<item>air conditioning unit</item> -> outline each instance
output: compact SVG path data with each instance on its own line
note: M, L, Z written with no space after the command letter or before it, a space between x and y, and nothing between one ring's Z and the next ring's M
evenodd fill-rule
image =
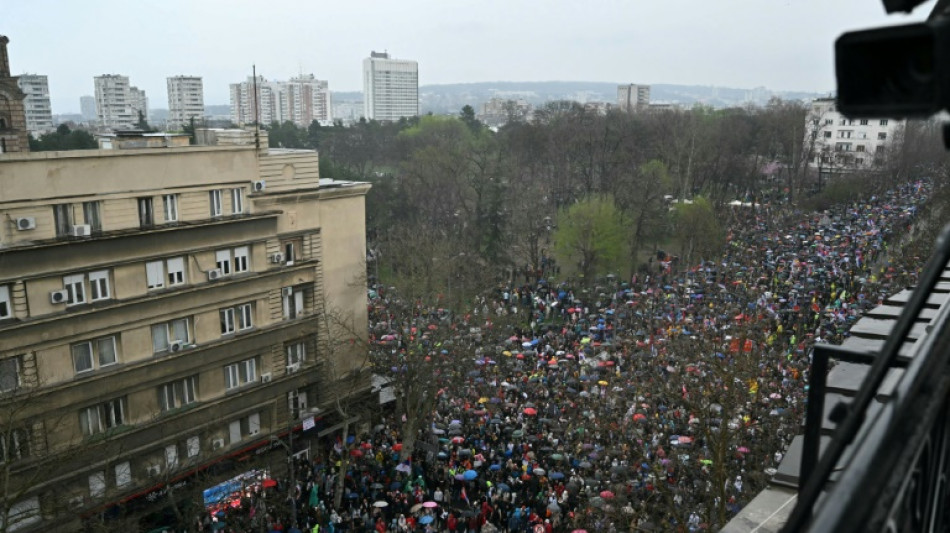
M35 218L33 217L20 217L15 219L16 226L17 230L23 231L24 230L30 230L35 229L36 225Z
M286 366L286 371L288 374L293 373L299 371L300 367L300 363L294 363Z
M62 290L51 291L50 296L51 303L56 304L67 303L69 294L67 290L64 289Z
M184 347L184 345L183 341L179 340L174 340L176 341L172 341L169 345L169 351L172 352L177 352L181 351Z
M225 441L221 438L217 438L219 439L214 439L212 442L212 448L213 450L217 450L223 448L225 445Z
M222 271L219 269L214 269L207 272L209 281L212 281L220 279L223 275Z
M262 373L261 376L261 382L264 383L268 383L271 381L272 377L271 373Z
M78 510L85 506L85 500L83 496L77 496L71 497L68 501L68 506L70 510Z
M161 466L157 464L153 464L155 465L149 465L147 468L147 472L148 476L153 477L157 476L161 474Z
M281 293L282 297L289 297L293 295L293 288L291 287L284 287L281 289Z
M266 188L266 181L264 180L257 180L252 183L252 188L254 192L261 192L265 190Z
M284 260L284 254L279 252L272 255L271 258L272 263L278 264L283 262Z
M74 225L70 226L70 235L74 237L87 237L91 235L91 226L83 224L84 225Z

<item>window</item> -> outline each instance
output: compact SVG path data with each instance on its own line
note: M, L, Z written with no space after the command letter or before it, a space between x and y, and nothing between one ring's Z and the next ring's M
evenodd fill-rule
M30 442L28 429L23 428L11 428L0 433L0 464L21 459L30 456Z
M175 257L167 260L167 269L168 285L171 286L179 285L184 283L184 273L185 265L183 257Z
M253 327L253 308L251 303L239 305L238 308L238 330L246 330Z
M285 261L287 265L293 265L296 257L295 251L296 251L295 243L291 242L287 242L284 246L285 250Z
M839 138L851 138L852 134L852 130L843 130L839 131Z
M29 498L15 502L8 509L7 515L10 522L7 531L13 531L41 521L42 517L39 500L38 496L34 496Z
M215 255L216 259L216 268L221 271L222 275L231 275L231 250L218 250Z
M73 224L72 205L68 204L59 204L53 206L54 214L54 221L56 229L56 234L58 237L69 236Z
M197 402L197 376L189 376L189 377L164 384L158 387L159 404L161 411L165 412Z
M862 158L856 158L856 163L859 165L863 165L864 163L864 159Z
M833 120L831 119L827 119L824 121L824 125L833 125Z
M887 136L887 133L885 132L879 132L877 136L878 140L886 140Z
M105 300L110 298L109 279L109 274L108 270L89 272L90 290L91 301Z
M177 444L172 444L165 447L165 460L167 469L173 469L177 467L178 463L178 449Z
M91 231L96 232L101 232L102 228L100 210L100 201L91 201L87 202L83 202L84 223L90 226Z
M126 461L118 464L114 466L115 477L116 481L116 486L120 488L128 485L132 482L130 463Z
M85 408L80 411L80 424L84 435L89 436L97 434L120 426L125 424L125 398L118 398L100 404Z
M843 126L846 125L847 125L847 119L842 118L842 119L839 120L839 125Z
M83 274L64 276L64 287L67 291L68 295L67 301L67 305L73 305L85 303L85 277Z
M0 360L0 392L8 392L17 388L21 385L21 378L20 374L21 364L21 356L8 357Z
M824 138L831 138L832 136L832 132L830 131L826 131L822 133L824 134Z
M861 119L860 121L860 125L865 126L869 124L869 123L868 119Z
M284 319L294 319L303 314L304 308L304 293L302 289L296 289L292 287L287 287L282 291L283 295L282 299L283 313Z
M876 154L884 154L885 150L885 147L883 146L877 146L875 152L876 150Z
M150 197L145 197L141 198L138 198L138 208L140 227L146 228L154 225L153 199Z
M105 492L105 474L103 470L90 475L89 477L90 497L97 498L103 496Z
M210 193L210 211L212 217L217 217L222 215L222 197L221 190L211 190Z
M187 439L186 444L186 450L188 458L196 457L200 452L200 440L198 436L192 436Z
M249 248L245 246L234 248L234 273L248 272L248 262Z
M888 124L888 119L884 119L880 120L880 126L887 126Z
M165 260L153 261L146 263L147 286L149 290L164 288L167 280L168 286L172 286L179 285L184 283L184 257L176 257Z
M5 285L0 285L0 320L12 317L12 305L9 286Z
M234 308L220 309L220 317L221 331L222 335L233 333L235 331Z
M189 324L187 318L183 318L164 323L152 325L153 353L160 353L168 351L173 343L189 344Z
M256 368L256 359L252 358L240 362L225 366L225 384L227 391L256 381L257 377Z
M252 413L246 417L230 422L229 427L229 440L231 444L237 443L246 437L256 435L260 433L260 417L259 413Z
M117 362L115 336L110 336L72 345L71 349L76 373L81 373L93 370L98 367L103 367L112 365Z
M303 415L307 408L307 394L305 389L299 389L299 390L288 391L288 404L289 410L293 419L298 419Z
M244 212L244 195L243 197L244 190L241 188L231 188L232 210L232 214L239 214Z
M865 150L865 146L863 145L857 145L856 147L856 151L859 152L864 152Z
M165 222L174 222L178 221L178 194L169 194L163 196L164 216Z
M286 346L287 366L298 365L302 364L305 360L306 356L306 343L302 341L289 344Z

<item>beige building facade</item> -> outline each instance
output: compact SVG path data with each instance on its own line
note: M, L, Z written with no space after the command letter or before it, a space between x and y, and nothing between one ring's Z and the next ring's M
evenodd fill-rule
M112 505L120 507L161 493L168 481L271 445L271 437L301 431L302 422L316 412L328 413L338 397L362 390L360 378L339 387L343 379L363 372L366 324L364 184L320 182L315 151L262 149L239 145L123 149L0 155L0 320L0 441L15 494L7 494L16 523L28 531L66 513L78 517Z

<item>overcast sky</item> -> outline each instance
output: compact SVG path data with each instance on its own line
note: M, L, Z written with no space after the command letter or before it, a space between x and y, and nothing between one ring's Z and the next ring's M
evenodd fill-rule
M691 84L827 92L834 89L833 40L843 31L924 19L934 2L928 2L909 17L886 16L879 0L381 0L3 0L0 33L8 36L12 72L48 74L54 113L79 112L79 96L93 93L93 76L110 72L130 76L131 83L146 91L151 109L167 107L166 77L183 74L203 76L206 104L228 104L228 85L250 76L252 63L267 79L286 79L302 71L327 80L333 91L362 90L361 63L371 50L387 50L396 58L418 60L420 84L490 81L588 81Z

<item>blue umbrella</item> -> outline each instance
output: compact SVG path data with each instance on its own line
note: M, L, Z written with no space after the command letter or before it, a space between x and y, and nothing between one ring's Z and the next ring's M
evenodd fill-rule
M559 472L551 472L549 476L552 480L559 480L564 478L565 477L563 473Z
M499 464L492 464L489 468L489 470L494 471L499 471L501 467Z
M499 483L497 486L498 489L503 492L507 492L511 490L510 486L508 484L504 483Z
M464 479L469 481L473 480L477 478L478 474L476 471L472 470L468 470L463 473L463 475Z
M390 490L398 490L402 486L401 482L392 482L390 486Z
M435 518L431 515L424 515L419 519L418 523L425 525L431 523L434 519Z

